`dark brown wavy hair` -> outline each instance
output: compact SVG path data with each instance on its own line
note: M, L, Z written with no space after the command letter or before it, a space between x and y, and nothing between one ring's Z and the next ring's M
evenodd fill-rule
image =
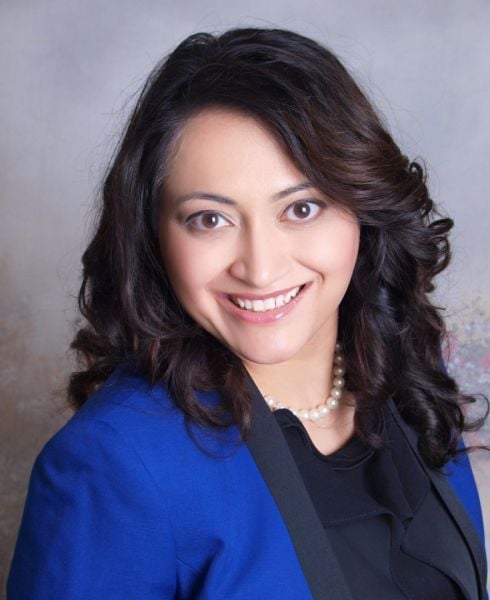
M190 421L219 430L234 422L245 440L250 427L251 408L245 368L237 356L199 326L183 310L171 288L160 256L157 224L168 165L174 145L188 118L207 106L223 106L255 116L268 128L300 171L333 202L356 213L361 227L359 254L350 285L339 307L339 334L349 366L346 385L359 399L354 423L357 433L374 446L380 441L367 430L370 414L381 409L392 394L404 418L418 431L420 452L429 466L438 469L463 450L457 448L462 432L480 428L485 416L470 424L463 407L476 399L462 393L445 368L440 349L448 334L439 308L430 302L434 277L448 266L451 255L448 234L454 223L450 218L432 219L439 212L427 193L425 168L403 155L360 87L333 53L312 39L284 29L234 28L221 34L197 33L184 40L153 70L141 92L105 178L95 234L83 256L83 280L79 295L80 311L87 321L71 342L84 367L71 375L68 392L71 405L79 408L120 363L129 361L154 383L165 382L175 402L184 411L186 425ZM205 407L196 399L195 390L219 390L221 401L216 407Z

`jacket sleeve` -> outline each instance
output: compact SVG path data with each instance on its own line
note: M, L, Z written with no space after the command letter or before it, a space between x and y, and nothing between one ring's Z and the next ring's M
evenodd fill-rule
M468 454L460 454L455 460L449 462L445 467L446 477L467 510L474 525L478 533L483 546L485 545L484 525L479 495ZM441 369L447 376L448 373L446 365L441 348L439 348L439 357ZM465 449L465 444L463 438L461 437L458 444L458 449Z
M481 505L478 490L468 454L463 454L458 456L455 460L449 462L444 468L446 477L467 510L474 526L477 531L483 547L485 542L484 526ZM458 445L459 450L465 448L463 439L461 438Z
M136 453L110 424L100 421L79 421L73 426L66 426L47 443L34 464L22 521L7 584L7 600L50 600L64 598L68 600L154 599L175 598L177 568L173 534L165 506L165 499Z

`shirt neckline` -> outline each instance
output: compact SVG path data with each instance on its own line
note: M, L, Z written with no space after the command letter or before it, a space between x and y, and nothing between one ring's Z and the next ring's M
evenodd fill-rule
M304 443L310 451L316 457L322 461L329 464L336 470L344 470L357 467L369 459L373 454L375 449L364 442L355 432L340 448L329 454L323 454L314 444L306 428L299 418L286 408L276 409L273 413L282 430L292 427L297 429L301 434ZM386 428L386 418L383 411L378 411L372 417L372 421L371 431L382 437Z

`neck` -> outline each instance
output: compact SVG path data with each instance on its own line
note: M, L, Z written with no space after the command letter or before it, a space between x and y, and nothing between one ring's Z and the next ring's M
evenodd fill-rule
M326 399L332 387L333 377L333 365L336 340L334 338L323 352L315 352L311 356L292 359L278 364L261 364L244 362L246 369L263 395L271 395L279 399L283 404L299 408L310 409Z

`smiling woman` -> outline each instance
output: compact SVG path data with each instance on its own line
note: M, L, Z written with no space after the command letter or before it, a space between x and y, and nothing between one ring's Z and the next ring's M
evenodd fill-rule
M159 227L160 246L164 265L172 287L180 303L199 325L239 357L249 372L259 371L262 365L275 365L276 376L284 381L287 374L298 382L281 393L285 402L290 403L302 396L301 402L306 409L322 390L308 389L303 385L305 376L314 382L319 363L330 364L338 327L337 318L338 306L349 284L357 257L360 227L356 216L347 214L328 200L320 191L302 181L304 177L274 138L257 120L241 112L208 109L189 120L180 133L178 149L172 157L165 185ZM324 388L331 373L323 366L324 377L315 385Z
M464 405L474 401L445 370L440 351L447 334L440 309L430 302L434 279L449 263L451 218L441 218L426 188L424 168L404 156L363 92L334 54L313 40L287 30L239 28L216 35L200 33L188 37L155 68L144 87L106 177L97 229L83 257L84 274L78 303L86 321L71 344L81 358L81 369L70 376L69 397L76 414L46 445L35 464L8 585L10 599L260 599L275 600L484 599L486 573L481 511L462 433L482 425L468 422Z

